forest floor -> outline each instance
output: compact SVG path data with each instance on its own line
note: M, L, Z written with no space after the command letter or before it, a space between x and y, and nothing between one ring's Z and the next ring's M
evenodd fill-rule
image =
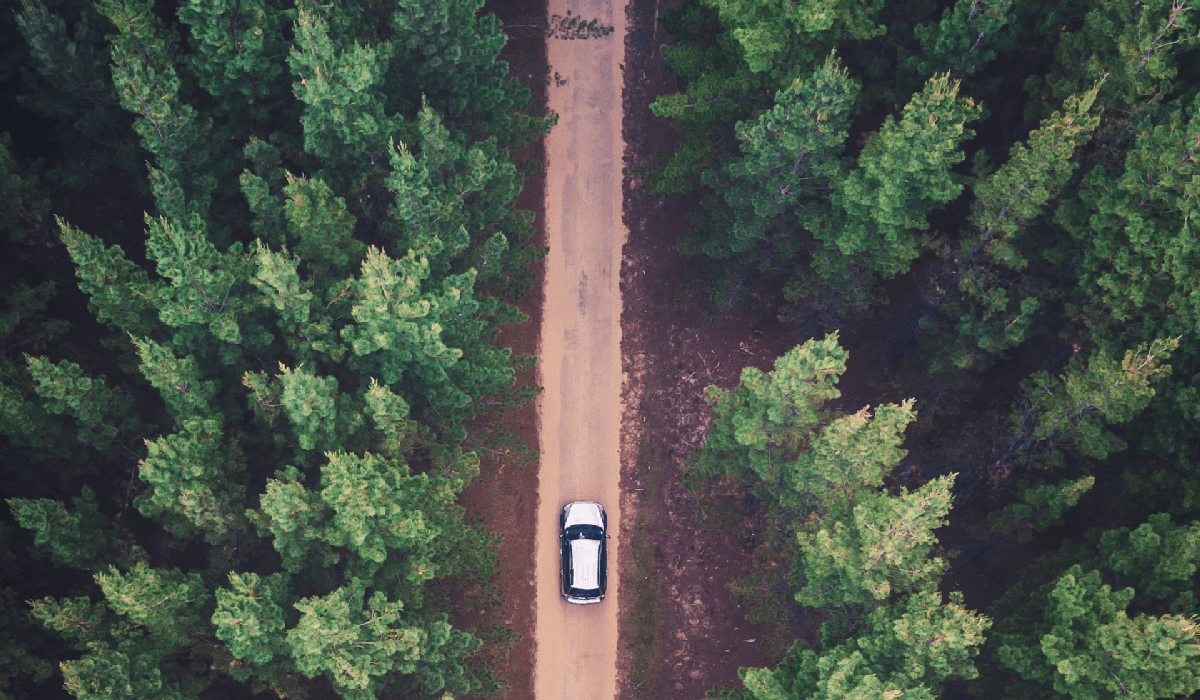
M628 9L625 78L626 189L625 217L629 232L623 271L623 356L627 374L623 511L630 529L622 566L622 639L626 649L618 698L701 699L715 684L738 684L737 669L769 663L761 644L768 631L746 621L745 612L731 597L727 584L749 573L754 545L739 523L709 517L719 512L735 517L740 508L706 509L680 482L686 457L701 444L711 420L704 393L707 386L733 387L745 366L770 369L778 356L801 340L773 318L735 313L719 316L707 310L694 285L691 264L675 247L687 226L686 214L691 202L648 195L634 169L651 158L669 151L675 140L667 121L653 117L648 106L658 95L676 90L658 47L666 41L656 20L663 4L657 0L631 0Z

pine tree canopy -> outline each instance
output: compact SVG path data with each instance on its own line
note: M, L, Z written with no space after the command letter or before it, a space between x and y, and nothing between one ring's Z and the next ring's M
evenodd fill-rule
M630 259L680 286L639 300L667 299L716 332L674 323L649 347L647 359L685 335L715 350L744 330L774 355L742 359L706 389L711 420L697 448L653 469L688 487L694 512L746 546L729 590L748 624L762 625L760 668L741 669L741 686L712 691L714 700L1003 698L1014 700L1185 698L1200 692L1200 18L1184 0L675 0L632 4L624 63ZM0 15L0 698L482 697L504 686L491 670L512 632L478 622L476 593L490 605L502 533L487 533L459 500L488 457L512 445L505 411L529 405L534 357L513 353L503 327L528 320L519 307L545 253L528 203L541 193L538 143L557 118L533 96L559 77L531 47L547 40L605 37L613 29L569 12L484 0L22 0ZM663 386L679 387L678 362L661 365ZM634 329L666 306L636 306ZM690 426L697 415L654 416Z
M80 698L191 698L229 690L301 698L326 686L349 698L484 693L497 689L489 669L473 660L482 640L449 622L448 580L484 581L496 565L495 538L467 521L455 498L479 470L478 456L463 445L467 428L487 403L509 407L534 393L515 382L530 360L493 345L500 325L525 319L513 305L530 283L532 215L515 209L525 172L512 155L551 125L498 56L507 39L480 1L306 4L188 0L167 10L141 0L28 1L11 20L26 43L22 103L51 121L64 155L45 170L89 204L63 213L0 141L0 191L7 233L27 251L56 235L95 322L90 346L49 347L63 323L42 321L57 283L33 275L5 293L0 334L19 354L3 358L0 416L5 460L27 460L45 475L21 483L8 505L46 565L73 572L54 596L36 595L30 620L75 650L60 668L66 691ZM120 217L93 216L96 189L130 211ZM42 328L35 343L6 340Z

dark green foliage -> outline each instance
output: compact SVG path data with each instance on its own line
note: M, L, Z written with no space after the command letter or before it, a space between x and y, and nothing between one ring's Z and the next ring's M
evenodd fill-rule
M1179 186L1191 166L1188 116L1178 108L1195 98L1194 74L1187 67L1198 45L1193 13L1182 3L1067 2L1050 5L962 0L948 7L880 2L852 9L841 3L697 2L670 13L663 23L678 39L663 51L685 87L682 93L658 98L654 113L672 119L684 142L649 175L666 193L708 189L683 251L732 260L712 283L710 297L722 305L784 298L791 304L774 307L784 318L817 317L829 325L881 302L877 282L905 271L923 252L936 255L923 290L933 309L921 314L930 363L937 372L985 368L1049 327L1062 326L1048 316L1066 311L1074 338L1105 347L1110 353L1188 329L1186 292L1191 266L1173 262L1188 259L1188 194ZM777 119L796 79L813 77L805 95L825 84L815 61L832 49L848 57L853 68L838 75L845 86L834 113L812 112L826 141L788 175L786 158L764 161L761 149L786 156L792 124ZM1167 322L1132 334L1123 326L1135 307ZM1011 121L1021 103L1012 92L1021 84L1030 93L1026 119L1042 121L1027 137L1028 126ZM990 120L986 138L976 145L963 125L982 116ZM861 145L854 162L837 163L843 142ZM747 140L752 124L765 126L767 139ZM956 166L974 151L973 173ZM1008 151L998 169L988 162Z
M833 334L820 341L810 341L781 357L770 375L746 368L739 386L730 393L710 387L715 422L693 463L692 478L722 476L760 498L783 537L762 549L783 551L796 601L828 619L814 649L798 641L774 669L741 669L746 699L782 700L896 697L934 699L947 678L975 678L973 659L991 621L964 608L960 593L946 602L936 588L947 565L933 531L946 524L954 475L933 480L913 493L901 488L896 495L880 490L884 474L905 456L899 445L903 430L914 417L910 402L879 407L873 418L867 410L840 417L822 405L840 394L833 386L845 368L846 354Z
M253 673L263 673L277 657L285 657L287 650L283 634L286 624L286 611L280 606L290 598L286 574L278 573L263 577L251 572L240 574L232 571L229 575L229 587L218 588L215 593L216 605L212 620L216 636L228 645L228 652L236 661L231 664L229 673L242 681Z
M681 38L673 46L663 46L663 56L681 79L685 88L683 92L659 96L650 107L655 116L671 118L673 127L684 136L684 141L650 176L649 186L654 192L678 194L689 192L699 186L699 173L719 167L725 153L734 146L726 126L752 117L758 109L768 108L776 90L784 89L796 78L806 75L816 68L815 61L808 71L798 70L785 82L776 82L763 75L750 72L743 59L741 46L731 31L721 25L717 12L698 0L693 0L674 9L663 17L664 26ZM830 46L818 56L823 61L829 54Z
M863 489L878 484L886 470L905 454L899 446L905 426L915 417L910 402L880 406L873 414L866 408L855 414L840 416L824 407L826 402L841 395L834 385L845 368L846 352L838 345L836 334L798 346L776 361L774 370L767 375L753 368L744 368L739 386L730 392L711 386L707 392L713 405L714 422L692 466L695 477L732 476L765 503L773 518L790 531L806 520L822 518L829 511L844 513Z
M1035 108L1055 103L1072 94L1078 94L1098 83L1103 83L1099 97L1106 110L1111 110L1110 124L1138 123L1137 116L1174 91L1174 81L1200 36L1195 19L1186 5L1172 0L1156 0L1134 4L1101 0L1096 2L1079 4L1058 16L1072 21L1057 38L1052 69L1044 76L1031 76L1027 88L1037 98L1030 107Z
M479 581L495 567L494 541L464 521L454 498L478 471L476 418L533 396L513 380L531 362L494 345L498 326L524 318L511 304L530 283L532 214L512 210L523 183L511 156L551 124L497 58L506 37L481 0L317 3L27 0L5 15L2 76L48 140L31 148L27 132L0 141L0 434L0 479L19 534L3 529L1 593L0 693L23 698L60 683L79 698L209 697L232 688L299 698L321 686L351 697L484 693L495 683L469 661L481 640L450 625L445 597L451 579ZM984 516L1016 545L1060 535L1063 513L1137 525L1098 532L1029 567L996 606L975 695L1021 698L1169 697L1195 692L1200 431L1195 159L1200 132L1196 10L1173 0L986 1L686 0L662 17L680 90L652 104L682 136L676 149L646 170L653 191L701 195L683 250L720 261L709 299L833 325L862 318L886 370L870 386L894 401L852 413L829 409L848 358L834 334L787 352L769 374L748 369L734 390L712 390L714 422L691 476L711 492L749 494L765 516L760 569L737 590L773 581L781 619L801 605L824 624L818 643L797 645L775 668L745 671L742 698L936 698L950 679L970 679L989 622L957 597L934 532L948 521L952 496L970 502L962 532L981 533ZM531 25L551 38L603 37L607 28L569 13ZM903 343L892 338L882 282L911 318Z
M26 570L18 565L18 557L13 550L13 529L4 527L0 529L0 563L8 573L1 576L4 584L0 584L0 696L6 700L26 700L45 696L55 686L54 665L43 647L46 632L30 617L27 605L14 585L19 585L24 589L29 577Z
M356 45L343 49L331 38L327 22L308 8L300 8L296 25L296 44L289 49L288 63L295 80L296 96L305 106L303 115L305 151L328 162L335 172L349 173L353 166L372 164L377 160L383 161L389 141L403 122L401 115L385 115L385 97L381 89L392 50L391 43Z
M374 697L371 687L377 683L372 677L396 670L411 674L416 668L415 662L427 637L419 628L398 626L403 603L389 603L382 593L377 592L364 604L362 591L342 588L323 598L305 598L295 604L301 615L299 623L287 633L287 643L296 659L298 670L308 676L327 675L342 696L354 700Z
M25 371L26 363L14 357L0 358L0 366L7 381L0 388L0 430L12 436L10 447L27 449L60 458L71 456L71 445L79 430L65 421L55 420L51 411L31 399L36 395L36 380ZM44 314L56 288L52 281L33 287L19 282L5 294L3 309L0 313L0 336L12 347L44 347L67 331L65 322L46 318ZM14 453L9 453L8 459L16 460Z
M493 15L480 15L484 0L469 0L465 2L406 0L400 3L389 19L396 38L397 59L392 69L401 73L409 96L425 95L440 113L469 129L472 122L477 124L473 136L496 135L506 142L521 142L530 135L520 133L532 127L531 121L514 113L514 109L529 99L527 90L507 75L507 64L497 58L507 39L500 29L500 21ZM419 105L411 98L404 111L414 111Z
M783 66L791 67L796 61L811 60L818 55L820 44L848 39L864 39L883 33L886 27L874 23L874 16L883 4L882 0L865 3L854 3L847 0L809 0L781 5L760 0L706 0L705 4L717 9L722 21L732 29L732 34L741 47L747 65L752 72L781 72Z
M11 151L11 139L7 133L0 133L0 235L15 241L22 241L30 236L42 233L46 227L47 212L51 203L40 189L36 174L28 174Z
M1105 698L1126 695L1149 699L1187 695L1200 689L1200 676L1196 672L1196 657L1200 655L1200 640L1194 617L1197 612L1195 574L1200 558L1200 524L1175 525L1167 514L1157 514L1135 529L1124 528L1090 533L1086 543L1069 545L1040 565L998 602L994 612L1000 621L986 648L988 659L980 684L1006 689L1005 698Z
M1179 339L1163 339L1127 351L1119 364L1104 351L1097 351L1084 363L1080 357L1073 357L1063 374L1055 379L1043 371L1034 373L1022 381L1020 397L1014 404L1008 421L1009 433L1000 439L992 450L997 462L1045 469L1062 464L1065 450L1096 459L1104 459L1113 453L1125 449L1126 443L1105 427L1129 422L1147 407L1156 393L1155 387L1171 374L1171 365L1163 363L1179 345Z
M1178 334L1195 327L1200 315L1196 291L1200 283L1193 263L1197 242L1192 223L1198 203L1193 183L1200 139L1200 102L1172 109L1161 123L1140 131L1120 167L1097 167L1082 182L1079 200L1064 208L1058 219L1073 239L1081 244L1079 283L1079 313L1095 319L1102 338L1110 343L1126 337L1145 342L1147 333Z
M965 158L959 149L960 143L974 134L963 125L978 118L979 109L972 100L958 97L959 84L945 75L932 77L904 108L899 121L889 116L863 149L854 167L836 180L829 198L834 207L831 216L804 224L821 243L812 255L811 270L798 271L785 293L792 299L812 294L815 285L837 292L816 292L821 299L830 299L836 294L844 295L843 308L862 311L872 299L876 282L904 272L919 253L920 232L930 227L926 218L937 206L955 199L962 190L964 179L949 170Z
M8 504L18 524L33 533L35 547L47 552L53 561L64 566L91 569L111 560L116 553L117 538L100 512L92 489L84 487L81 495L73 499L74 512L68 511L60 502L47 499L32 500L12 499Z
M817 651L796 645L776 669L742 669L742 677L747 689L745 697L757 700L868 700L876 698L902 698L906 700L933 700L945 679L957 676L971 678L975 675L972 659L991 621L964 608L959 594L952 594L949 604L944 602L940 593L933 591L907 597L902 604L881 607L864 620L855 636Z
M32 536L31 560L84 575L35 589L31 618L72 649L58 651L64 689L77 697L197 697L244 684L243 691L302 698L327 683L347 698L485 693L497 688L488 670L470 662L482 640L450 624L448 582L480 583L496 568L495 539L467 522L455 498L478 472L478 455L464 448L465 426L488 402L505 407L533 393L513 386L528 361L493 345L500 324L524 320L512 304L528 284L532 215L512 208L523 183L510 153L548 128L497 56L506 39L480 2L308 5L190 0L168 10L140 0L104 0L95 6L27 4L15 19L29 44L27 104L58 124L62 149L48 154L47 173L81 191L77 204L42 193L41 168L0 149L0 191L7 246L30 259L53 261L6 284L0 331L10 349L1 360L0 419L6 463L29 462L24 472L5 471L13 516ZM79 296L71 324L46 319L55 289L71 283L72 270L96 322L83 318ZM47 670L29 646L3 650L36 684ZM138 183L100 180L113 166L137 177ZM107 187L123 202L107 209L95 203ZM59 213L60 237L50 236L49 212ZM597 32L595 24L575 22L569 32ZM70 327L69 343L49 348Z
M1188 524L1174 524L1168 514L1157 514L1149 517L1146 522L1133 529L1121 528L1103 532L1093 539L1096 544L1099 565L1121 585L1133 586L1145 595L1168 604L1170 613L1189 614L1197 608L1197 594L1194 576L1200 566L1200 526L1195 520Z
M960 79L974 75L996 57L995 46L1008 22L1012 0L956 0L953 7L945 10L939 22L927 22L918 24L912 33L921 47L918 53L906 55L901 51L900 70L916 76L927 76L947 72Z
M1039 129L1030 134L1027 143L1013 145L1006 164L976 183L968 231L955 246L943 245L938 251L946 270L935 291L943 297L937 303L945 313L956 319L957 347L948 353L950 362L962 368L983 364L987 355L996 355L1026 339L1043 302L1036 290L1003 282L1028 266L1030 260L1013 241L1042 213L1043 208L1067 182L1077 165L1072 158L1077 148L1088 139L1100 120L1089 113L1098 92L1094 87L1089 92L1068 98L1060 111L1043 121Z
M241 129L269 120L271 107L277 107L287 88L283 78L285 71L276 58L286 49L281 30L291 15L291 11L260 0L233 3L222 0L188 0L179 7L179 21L188 25L195 52L184 59L195 75L200 87L216 98L221 110L230 112L230 123L235 126L242 120Z
M116 33L106 36L111 43L112 83L125 110L135 115L134 130L140 137L140 145L153 155L155 166L184 189L187 196L203 206L216 184L205 171L209 168L209 149L213 146L211 123L199 115L193 107L182 100L179 93L182 84L175 67L171 48L176 41L175 32L157 30L151 3L137 0L101 0L96 7L116 28Z
M142 427L136 420L132 398L125 391L109 388L100 380L85 376L79 365L66 361L53 365L43 358L27 357L29 374L37 383L36 390L42 399L42 406L51 414L64 414L72 416L79 424L78 441L91 446L100 451L110 449L114 440L127 440Z
M98 321L112 324L128 333L144 335L157 325L156 303L158 294L147 273L136 265L127 260L120 246L109 246L59 220L61 239L71 256L76 261L79 287L88 296L90 309Z
M1196 622L1185 617L1168 615L1157 618L1141 615L1131 620L1124 611L1134 594L1132 589L1115 591L1100 583L1100 573L1095 571L1085 573L1077 566L1064 573L1046 593L1045 623L1034 626L1026 635L999 635L997 653L1001 663L1019 673L1025 680L1053 686L1055 691L1073 698L1109 697L1119 695L1149 699L1188 694L1200 688L1200 675L1194 671L1195 657L1200 656Z
M885 601L893 596L933 589L946 566L944 559L933 555L937 543L931 531L945 524L944 518L950 509L952 476L930 482L914 493L901 492L898 497L876 494L864 497L847 517L813 533L799 535L805 586L796 596L798 602L815 608L852 607L868 608L877 601Z
M146 441L146 456L139 464L138 475L147 487L144 493L135 499L135 505L143 515L160 520L166 528L179 537L198 535L213 543L225 541L231 533L245 529L244 518L235 506L243 499L245 490L241 473L245 468L236 453L220 444L218 432L195 431L188 430Z
M836 185L832 199L836 209L842 212L827 226L819 227L816 235L828 244L832 242L843 256L870 255L873 259L869 265L887 278L906 269L909 261L916 256L915 242L908 239L909 231L929 228L925 217L938 205L952 200L961 192L963 178L954 176L949 169L964 159L958 145L974 134L963 125L978 118L979 110L971 100L958 98L958 83L943 75L932 78L904 109L900 121L889 117L863 149L853 170Z
M1112 697L1123 694L1148 699L1186 695L1200 689L1200 675L1195 671L1200 642L1194 616L1197 601L1192 580L1197 565L1197 524L1186 527L1173 525L1167 516L1161 514L1135 530L1121 529L1101 534L1093 546L1080 551L1066 550L1059 558L1067 561L1083 559L1029 596L1024 591L1011 593L999 603L1006 615L993 641L995 658L1001 666L1021 676L1010 697L1058 697L1050 691L1075 698ZM1126 613L1130 607L1150 614Z
M115 168L133 173L140 165L136 142L122 136L132 121L122 108L111 78L109 63L112 49L102 38L109 25L91 3L79 3L79 17L74 27L68 28L60 5L55 13L45 2L24 1L15 19L29 50L32 65L22 66L23 81L28 89L18 98L21 104L49 120L55 126L64 151L71 152L71 157L55 164L47 175L75 189L91 185Z
M967 662L987 628L949 613L954 604L929 607L928 621L945 614L962 632L945 675L903 675L901 658L920 658L917 648L891 654L868 620L896 620L896 610L960 584L975 556L995 557L992 571L1023 559L1022 544L1062 536L1063 513L1075 508L1071 522L1118 522L1165 510L1189 523L1200 509L1200 353L1196 352L1198 265L1194 226L1200 41L1195 9L1181 2L957 0L953 2L771 3L696 0L663 17L674 45L662 49L682 88L651 106L681 134L677 150L647 167L649 188L665 194L700 194L681 251L717 259L707 298L720 305L748 304L810 334L817 323L856 339L882 368L863 370L869 390L918 399L870 441L871 455L822 448L850 424L819 406L839 394L812 358L815 343L783 356L773 376L749 372L733 392L714 392L714 424L693 465L715 493L748 492L769 516L757 573L733 587L738 594L770 598L787 577L799 602L828 615L819 645L798 644L775 669L744 671L738 698L937 697L945 679L973 677ZM1119 528L1031 566L998 605L975 697L1058 698L1173 697L1198 690L1192 530L1163 515L1135 529ZM946 516L949 500L922 489L879 494L877 482L896 465L898 482L959 472L956 490L971 506L960 517L973 553L948 573L930 533ZM907 460L898 441L915 408L922 412ZM848 456L835 489L814 466ZM786 605L758 600L759 618L787 619ZM829 375L843 371L845 356L826 352ZM907 522L911 537L886 538ZM788 383L784 366L809 379Z
M731 275L739 273L746 264L766 269L774 259L791 259L805 246L795 227L828 218L830 208L824 200L843 165L838 157L843 149L850 107L858 87L832 55L820 69L776 94L774 107L748 122L738 123L736 132L743 156L702 174L702 182L719 195L707 201L703 218L698 218L690 239L683 244L684 250L737 261L729 267ZM741 280L734 278L724 283L731 290L723 301L734 302Z
M992 530L1015 535L1020 543L1027 543L1035 533L1062 522L1062 513L1077 503L1081 496L1094 486L1095 478L1090 476L1074 480L1066 480L1057 484L1042 484L1032 485L1024 481L1018 483L1022 490L1020 500L989 516Z

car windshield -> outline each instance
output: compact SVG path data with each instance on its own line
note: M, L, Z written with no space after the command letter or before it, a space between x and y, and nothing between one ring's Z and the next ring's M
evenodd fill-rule
M585 525L574 525L567 528L565 533L568 540L586 539L593 540L597 540L602 538L604 533L600 526L583 524Z

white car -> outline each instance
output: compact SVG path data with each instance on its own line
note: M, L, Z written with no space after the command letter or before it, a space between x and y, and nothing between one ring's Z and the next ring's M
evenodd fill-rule
M589 501L576 501L565 505L560 520L561 591L566 602L578 604L598 603L604 599L606 588L606 516L602 505Z

